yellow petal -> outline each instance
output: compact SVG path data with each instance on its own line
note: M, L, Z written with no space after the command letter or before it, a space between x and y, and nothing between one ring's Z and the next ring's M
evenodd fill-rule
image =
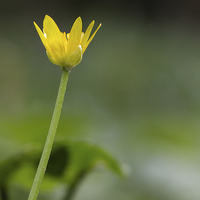
M80 44L82 43L82 40L84 36L84 32L81 33Z
M46 52L48 58L52 63L61 67L63 67L63 63L59 62L59 60L55 58L53 54L51 53L53 52L47 51Z
M88 27L89 28L87 28L82 40L81 45L83 49L83 53L84 52L86 48L86 44L90 35L91 32L94 25L94 20L93 20Z
M46 33L47 40L49 44L49 45L54 44L56 44L61 45L63 40L62 35L62 34L59 29L57 25L51 17L47 15L46 14L43 22L43 30L45 35Z
M64 32L63 35L63 41L65 52L67 51L67 43L66 32Z
M81 17L78 17L75 21L71 29L68 40L67 47L67 54L74 52L80 43L81 36L82 30L82 22Z
M46 39L43 33L37 24L34 22L34 25L39 35L42 42L46 49L49 47L47 47L48 45L46 41Z
M87 42L84 48L86 48L84 49L83 50L83 54L84 52L89 44L90 44L90 43L94 37L96 33L101 26L101 24L99 24L98 28L96 30L92 35L88 41Z

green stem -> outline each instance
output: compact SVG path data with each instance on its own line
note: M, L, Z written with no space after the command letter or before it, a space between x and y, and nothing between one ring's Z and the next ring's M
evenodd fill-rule
M72 199L74 195L76 190L80 183L87 173L87 172L83 170L84 171L81 171L77 177L71 184L68 189L68 191L66 195L67 196L64 196L63 200L70 200Z
M4 184L0 185L0 200L8 200L8 190L7 185L2 185Z
M62 71L62 75L61 79L58 93L54 110L50 126L46 141L43 151L40 161L35 177L31 190L29 195L28 200L35 200L37 199L40 188L46 169L51 152L55 136L59 121L61 111L64 98L67 84L69 75L69 73L64 67Z

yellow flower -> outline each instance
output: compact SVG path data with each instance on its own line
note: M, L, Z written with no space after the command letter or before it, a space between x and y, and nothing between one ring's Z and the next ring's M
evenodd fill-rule
M82 32L82 22L81 17L78 17L75 21L71 29L70 33L66 34L65 32L63 33L60 31L57 25L54 21L50 16L46 15L43 22L43 33L41 30L35 22L34 23L36 29L46 50L47 55L49 59L53 64L58 65L61 67L65 67L66 69L70 71L73 67L80 63L81 59L82 61L82 56L86 49L89 44L92 40L99 28L100 28L101 24L98 27L89 39L89 37L91 32L94 25L94 21L91 22L87 29L85 33Z

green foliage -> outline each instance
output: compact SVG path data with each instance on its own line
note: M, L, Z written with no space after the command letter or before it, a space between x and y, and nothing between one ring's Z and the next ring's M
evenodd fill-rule
M31 145L27 145L22 147L16 151L6 156L2 159L0 161L0 193L2 200L7 199L9 195L8 194L8 188L9 182L13 179L11 179L13 174L26 162L29 160L29 156L31 155L33 151L33 147L29 146Z
M63 173L62 180L70 185L76 180L80 178L93 170L104 167L105 166L113 172L121 176L123 176L124 173L119 163L110 155L106 151L99 147L88 142L84 141L79 141L67 140L65 141L59 141L55 143L55 147L50 158L49 166L47 169L47 173L55 176L59 176Z
M33 147L32 147L29 145L28 145L21 148L14 152L10 155L0 161L0 183L1 185L7 183L10 177L23 163L28 161L29 160L29 156L31 155L33 151Z
M102 164L108 167L112 171L118 175L123 176L123 171L117 161L104 150L101 148L84 141L79 141L66 140L56 142L51 155L47 169L46 174L46 178L50 184L44 181L44 185L49 185L46 189L55 187L55 183L63 183L67 186L65 190L66 192L68 187L68 193L73 193L76 185L90 172L102 166ZM27 179L31 179L28 181L28 185L31 183L33 176L38 164L42 150L43 149L34 148L29 145L21 148L17 150L7 157L0 162L0 188L1 196L9 196L8 192L10 183L14 180L22 183L20 185L27 189Z

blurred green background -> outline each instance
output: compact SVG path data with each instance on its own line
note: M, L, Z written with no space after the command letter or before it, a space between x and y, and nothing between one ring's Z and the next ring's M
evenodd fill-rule
M34 20L42 29L42 22L45 14L50 15L57 23L61 31L69 31L73 22L78 16L82 16L84 32L91 20L95 20L95 28L102 22L102 26L84 54L81 64L74 68L70 75L66 97L57 134L57 138L87 139L106 149L119 160L127 164L129 174L126 179L122 179L109 172L93 172L84 180L75 197L76 200L105 200L109 199L122 200L200 200L200 194L200 69L200 2L195 0L166 0L162 1L154 0L93 1L69 0L30 1L20 0L0 0L0 158L2 159L20 147L27 144L40 145L44 144L50 122L60 80L61 70L47 59L45 50L33 25ZM16 175L11 180L11 189L13 193L25 180L26 176L20 178ZM32 184L27 183L27 192ZM59 189L55 190L59 193Z

